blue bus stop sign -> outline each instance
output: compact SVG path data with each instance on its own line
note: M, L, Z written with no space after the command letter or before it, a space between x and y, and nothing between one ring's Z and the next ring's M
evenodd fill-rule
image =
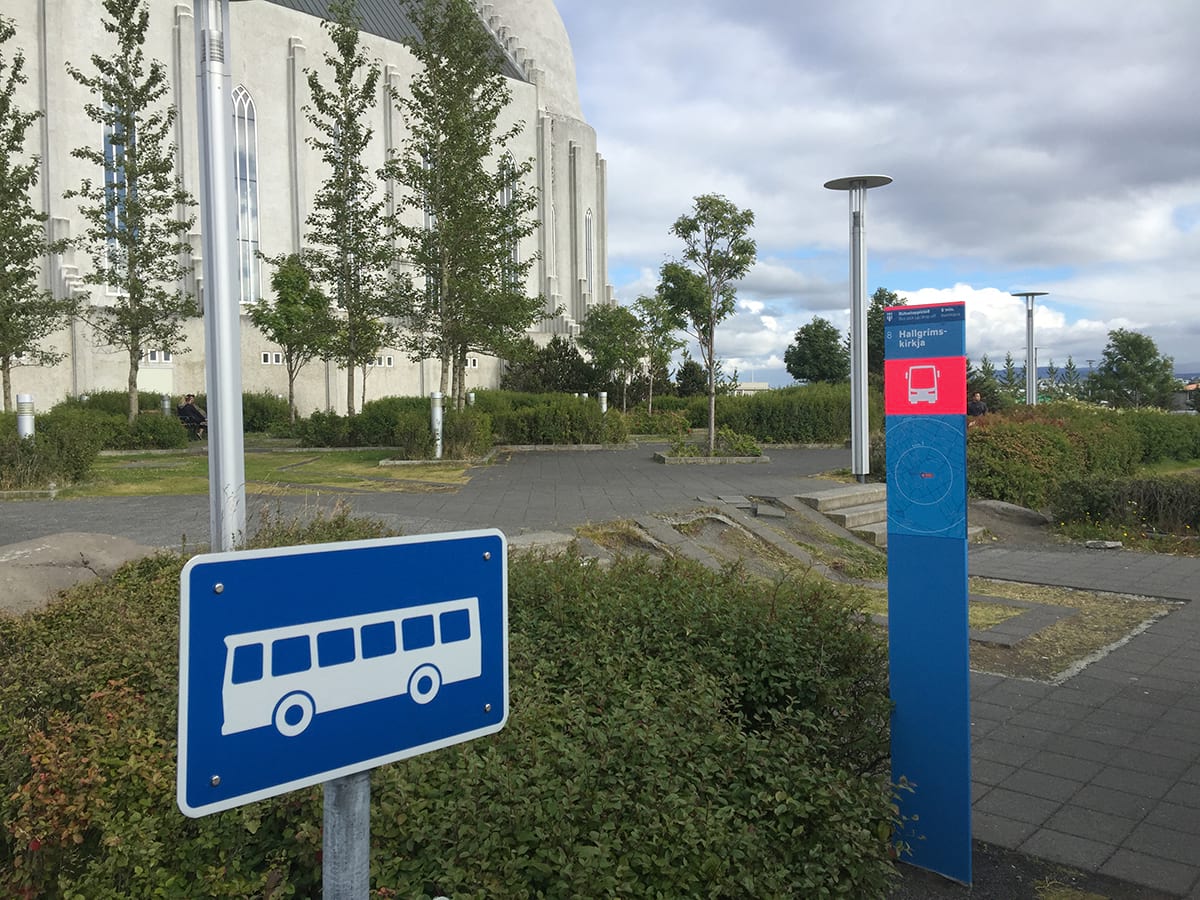
M181 575L180 662L177 801L182 813L195 818L500 731L508 716L507 542L497 529L447 534L208 554L190 559Z

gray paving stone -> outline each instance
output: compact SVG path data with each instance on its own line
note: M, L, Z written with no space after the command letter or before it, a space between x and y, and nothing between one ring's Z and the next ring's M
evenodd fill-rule
M1111 758L1118 748L1117 746L1070 735L1055 736L1053 742L1048 742L1045 746L1045 751L1091 762L1105 762Z
M1090 781L1103 767L1103 763L1065 753L1043 750L1030 759L1026 764L1027 769L1052 775L1082 783Z
M977 758L972 761L971 774L974 781L990 786L996 786L1017 771L1016 766L1008 765L983 758Z
M1200 858L1200 839L1197 835L1143 822L1137 826L1123 844L1123 848L1192 866L1195 866Z
M983 812L1036 825L1041 825L1060 808L1060 804L1055 801L1032 796L1019 792L997 787L991 790L977 803L976 808Z
M1004 734L999 732L1000 740L990 737L975 744L973 748L973 756L995 762L1007 764L1016 767L1023 765L1037 753L1039 748L1035 747L1028 747L1008 742Z
M1110 766L1126 769L1139 773L1164 778L1175 779L1187 771L1194 759L1194 754L1187 759L1180 759L1151 752L1131 746L1118 749L1108 762Z
M1131 793L1147 800L1156 801L1163 797L1174 783L1174 779L1116 767L1108 765L1093 777L1091 784Z
M1011 849L1015 849L1031 834L1037 829L1037 825L982 811L977 804L972 812L972 835L974 839Z
M1200 808L1192 804L1185 805L1164 800L1155 806L1144 820L1146 824L1171 830L1183 834L1188 834L1196 837L1196 852L1200 855Z
M1115 849L1112 845L1046 828L1039 828L1017 848L1023 853L1091 871L1097 870L1113 853Z
M1136 820L1075 805L1069 805L1062 808L1047 820L1045 827L1057 831L1079 836L1110 845L1114 848L1120 845L1138 824Z
M1071 802L1073 806L1130 819L1142 820L1156 802L1132 793L1102 786L1093 783L1086 785L1072 797Z
M1000 783L999 787L1058 802L1065 802L1083 786L1083 782L1069 779L1029 769L1020 769Z

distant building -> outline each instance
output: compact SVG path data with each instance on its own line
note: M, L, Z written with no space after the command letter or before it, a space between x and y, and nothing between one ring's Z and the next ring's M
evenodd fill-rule
M524 122L524 131L510 147L514 157L535 159L532 180L539 193L538 229L516 252L538 256L526 285L530 295L544 295L548 317L530 335L543 343L555 334L576 335L591 305L613 302L607 267L606 163L597 152L595 132L582 118L569 39L552 0L495 0L474 4L503 54L503 70L513 96L508 120ZM317 153L304 142L312 131L302 108L310 102L305 69L324 70L323 55L332 45L318 18L328 12L327 0L254 0L231 4L229 52L232 68L234 124L239 149L236 182L240 208L239 239L242 306L269 292L270 267L258 260L257 251L273 255L301 250L314 195L326 176ZM90 54L107 52L113 41L103 28L101 0L5 0L2 14L15 22L29 81L17 98L21 108L44 110L45 118L29 131L26 152L41 158L37 203L50 217L50 234L59 239L79 234L83 226L75 201L62 198L85 178L102 179L102 171L70 155L76 146L103 146L104 136L83 110L94 98L66 72L68 63L90 72ZM185 188L199 198L196 78L192 4L149 1L151 17L146 54L165 63L179 115L175 126L178 166ZM122 353L99 344L85 323L75 321L52 341L68 358L56 368L19 367L14 370L14 392L32 393L42 408L66 396L126 387L128 362ZM404 92L417 64L400 40L416 33L396 0L358 0L366 52L381 63L383 82ZM188 322L186 352L148 348L139 377L140 389L177 395L205 389L203 322L198 318ZM366 382L366 396L425 395L439 384L438 362L412 363L395 348L383 348ZM242 316L242 365L244 390L286 392L282 353ZM316 361L301 372L296 399L301 411L345 408L345 374L335 366ZM61 297L76 293L85 303L104 304L107 298L81 282L87 256L70 251L46 260L42 283ZM374 169L404 141L404 122L380 90L368 163ZM468 387L497 385L500 362L488 356L468 359ZM204 307L198 212L191 239L197 266L185 285Z
M737 386L733 391L734 396L749 396L770 390L770 386L768 382L739 382Z

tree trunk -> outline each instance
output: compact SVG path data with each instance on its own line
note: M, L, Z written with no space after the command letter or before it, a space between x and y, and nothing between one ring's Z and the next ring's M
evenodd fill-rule
M708 341L709 397L708 440L708 455L713 456L715 449L715 343L714 337L711 333Z
M449 393L450 387L451 365L451 353L448 345L444 345L441 350L440 359L441 369L439 389L444 399Z
M652 367L648 374L648 413L651 417L653 414L653 392L654 380L653 371Z
M353 417L355 413L355 366L352 361L347 367L347 417Z
M129 351L130 362L127 386L129 402L128 424L131 428L136 420L139 410L138 377L140 358L140 347L131 347Z
M290 419L290 424L294 425L296 420L296 408L294 398L294 382L296 375L289 370L288 379L288 400Z
M12 405L11 380L11 360L7 355L0 360L0 374L2 374L3 408L5 413L9 413L13 412Z

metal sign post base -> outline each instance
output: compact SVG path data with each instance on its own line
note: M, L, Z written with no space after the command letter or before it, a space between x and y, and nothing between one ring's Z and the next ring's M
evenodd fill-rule
M324 822L322 866L323 896L328 900L368 900L370 885L369 853L370 849L370 771L365 771L324 782Z

